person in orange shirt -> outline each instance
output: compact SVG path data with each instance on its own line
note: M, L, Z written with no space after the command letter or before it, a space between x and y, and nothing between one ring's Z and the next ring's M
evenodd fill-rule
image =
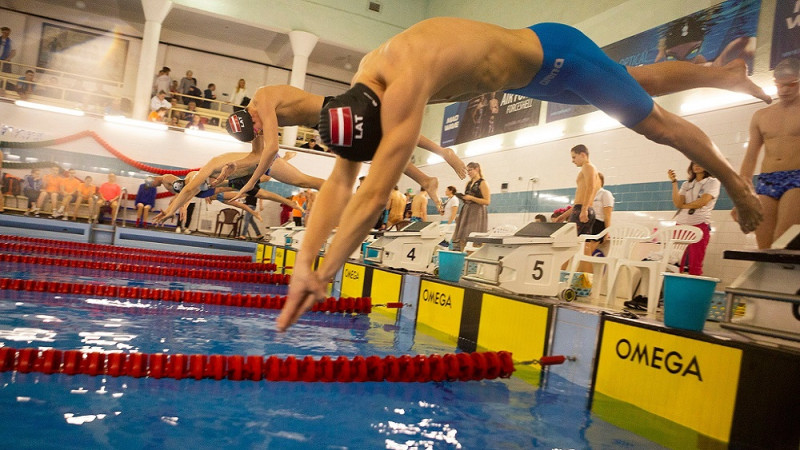
M298 227L303 225L303 211L298 209L293 209L292 213L292 217L295 224ZM304 191L301 192L293 196L292 195L292 200L302 207L304 207L306 202L306 196Z
M83 183L80 183L75 193L71 210L73 219L77 219L77 213L81 205L85 202L92 210L93 201L92 197L97 193L97 187L92 182L93 180L91 176L86 176ZM68 220L69 212L67 212L62 220ZM90 210L90 219L92 215Z
M78 192L78 187L82 184L80 179L75 176L75 169L70 169L63 173L60 179L60 190L61 204L58 209L53 211L52 216L54 218L60 217L64 214L66 207L77 198ZM68 220L66 216L64 216L63 220Z
M51 200L53 210L56 210L60 189L60 178L59 174L61 169L57 166L52 166L49 174L44 175L43 180L43 188L39 196L34 214L35 217L39 217L39 212L43 207L47 199L50 198Z
M104 206L110 207L112 216L111 221L111 225L115 225L118 210L117 209L121 194L121 187L116 182L116 175L113 173L109 173L107 182L102 184L99 188L99 193L100 195L97 201L96 205L98 209L98 223L99 221L99 210Z

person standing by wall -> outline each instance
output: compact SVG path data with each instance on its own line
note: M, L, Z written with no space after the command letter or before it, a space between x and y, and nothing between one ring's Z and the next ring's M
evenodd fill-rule
M246 81L243 79L239 79L239 80L232 96L231 101L234 111L238 111L244 109L249 103L249 96L246 87Z
M457 189L453 186L448 186L445 191L447 199L443 207L443 216L447 223L450 224L455 223L460 203L459 199L456 197Z
M489 188L483 177L479 164L475 162L470 162L467 166L467 173L470 179L465 188L465 193L460 199L463 203L461 211L459 215L452 240L454 249L459 251L463 250L466 245L466 240L470 233L475 232L486 232L488 229L488 214L487 207L491 201Z
M758 111L753 115L750 126L749 144L739 173L745 181L752 182L758 157L762 147L765 151L755 189L763 209L763 220L755 231L758 247L762 249L767 248L793 224L800 224L800 143L800 59L788 58L776 65L774 72L775 83L778 89L779 102Z
M677 225L690 225L700 228L703 233L701 240L688 246L681 262L681 268L688 264L688 272L692 275L702 275L703 262L710 237L710 216L719 195L721 186L720 182L701 166L695 162L691 162L688 169L688 181L684 182L679 190L676 175L672 169L667 172L672 185L672 201L679 210L676 214L675 218Z
M10 38L11 28L3 26L0 30L0 61L2 61L2 72L8 73L12 73L12 66L8 61L16 55L16 50L13 45L13 40Z
M28 206L24 215L30 215L31 213L38 214L39 209L37 205L37 201L43 187L43 181L40 169L34 168L31 173L25 176L23 181L22 188L23 195L28 198Z
M600 182L600 188L595 195L592 207L595 213L595 221L592 229L591 234L599 234L611 225L611 217L614 207L615 199L613 195L610 191L604 189L604 175L598 171L598 175ZM586 244L589 250L589 255L594 255L597 248L604 240L605 238L589 241Z
M420 187L420 192L413 198L411 206L411 221L414 222L427 221L427 207L428 197L427 193L423 187Z

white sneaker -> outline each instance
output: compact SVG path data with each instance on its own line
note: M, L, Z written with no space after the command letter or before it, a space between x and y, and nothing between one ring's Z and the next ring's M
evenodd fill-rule
M62 219L62 221L67 221L69 220L68 216L63 216Z
M182 231L181 227L176 227L175 232L176 233L181 233Z
M187 228L187 229L184 230L184 234L191 234L191 230Z

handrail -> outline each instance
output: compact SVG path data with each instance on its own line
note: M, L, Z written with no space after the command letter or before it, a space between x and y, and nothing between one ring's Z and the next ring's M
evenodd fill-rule
M9 61L4 61L4 63L20 67L23 73L26 70L32 70L37 73L43 73L56 74L60 77L68 77L74 79L79 79L82 81L87 81L122 87L124 82L88 76L76 73L56 70L48 68ZM15 75L12 72L11 75Z
M118 213L120 208L123 204L123 202L127 202L127 189L122 187L119 199L117 203L116 210L114 213L114 217L116 217L118 221L119 219ZM122 226L126 228L126 222L125 217L126 219L127 208L123 208ZM116 225L116 223L112 223L112 227Z

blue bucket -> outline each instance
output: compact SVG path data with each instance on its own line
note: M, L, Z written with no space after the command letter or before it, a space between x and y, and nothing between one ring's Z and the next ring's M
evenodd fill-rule
M664 273L664 324L669 327L695 331L702 331L710 309L714 292L719 279L685 274Z
M466 253L444 250L440 250L438 254L439 267L438 270L438 277L442 280L455 282L459 281L463 271Z

